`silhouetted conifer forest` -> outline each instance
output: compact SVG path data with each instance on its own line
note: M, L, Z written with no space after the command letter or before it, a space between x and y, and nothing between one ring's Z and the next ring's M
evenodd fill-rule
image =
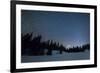
M58 51L59 54L62 54L64 52L68 53L72 53L85 52L83 51L88 50L89 52L90 48L90 44L86 44L84 45L71 48L67 48L62 44L58 42L54 42L54 40L41 41L42 37L43 36L39 35L35 37L33 37L33 33L28 33L24 34L21 34L21 54L22 56L25 55L31 56L29 55L34 56L48 55L52 55L52 53L54 50Z

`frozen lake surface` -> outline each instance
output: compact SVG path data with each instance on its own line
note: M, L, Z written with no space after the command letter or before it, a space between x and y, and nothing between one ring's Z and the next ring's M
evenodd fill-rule
M86 60L90 59L90 51L85 50L87 51L83 52L71 53L64 52L61 54L58 53L58 51L53 51L53 55L49 55L39 56L23 56L21 57L21 61L22 63L33 62L41 62L54 61L63 61L76 60Z

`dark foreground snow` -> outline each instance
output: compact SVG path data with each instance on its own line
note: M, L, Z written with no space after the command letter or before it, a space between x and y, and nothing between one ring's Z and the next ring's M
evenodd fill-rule
M21 57L21 61L22 63L33 62L41 62L54 61L62 61L75 60L86 60L90 59L90 51L81 52L75 53L67 53L63 52L63 54L59 54L57 53L59 52L55 51L54 50L53 55L47 56L49 55L39 56L23 56Z

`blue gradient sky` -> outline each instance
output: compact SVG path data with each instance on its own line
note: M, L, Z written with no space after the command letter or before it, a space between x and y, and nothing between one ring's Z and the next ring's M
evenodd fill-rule
M90 41L90 14L88 13L82 13L66 12L58 12L44 11L40 11L26 10L22 10L21 13L21 32L25 34L25 33L29 32L33 32L34 36L41 34L43 36L42 40L44 41L49 40L53 40L62 44L66 47L79 46L83 44L89 43Z

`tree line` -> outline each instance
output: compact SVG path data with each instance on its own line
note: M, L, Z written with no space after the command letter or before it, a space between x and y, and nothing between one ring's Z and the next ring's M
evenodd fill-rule
M28 33L24 34L21 34L21 54L24 55L31 55L35 56L42 55L52 55L52 53L55 49L56 50L60 53L58 54L62 54L64 52L72 53L73 52L84 52L86 50L90 50L90 45L88 44L86 44L80 47L76 46L78 47L68 48L67 48L63 45L58 42L54 42L53 40L41 41L42 37L41 35L40 35L33 37L33 33Z

